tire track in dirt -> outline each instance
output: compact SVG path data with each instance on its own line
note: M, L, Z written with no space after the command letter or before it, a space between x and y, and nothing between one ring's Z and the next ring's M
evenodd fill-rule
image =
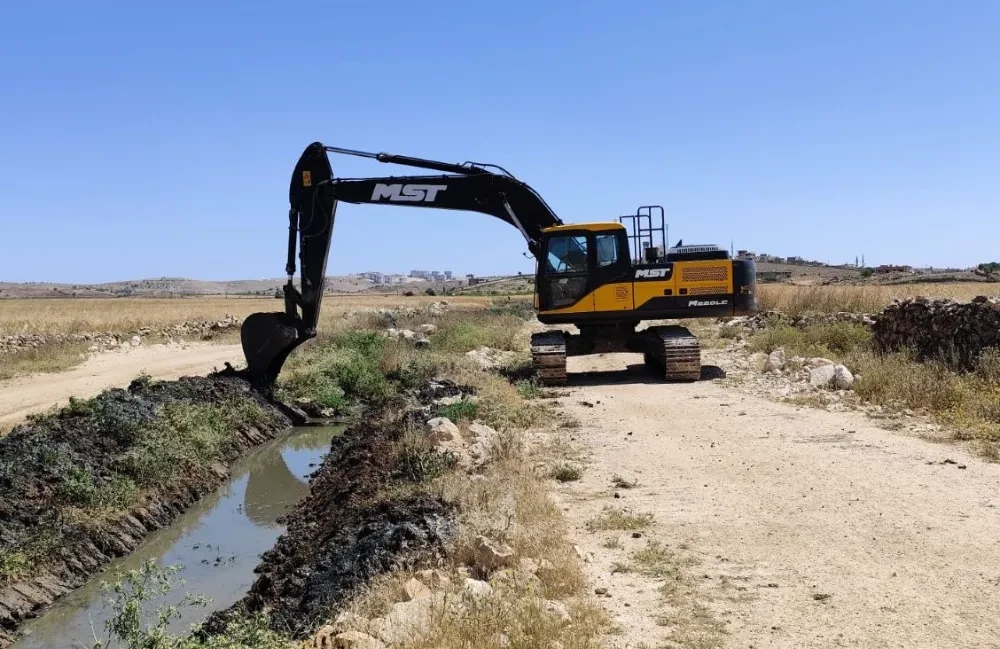
M216 368L222 369L226 361L235 365L244 360L239 344L218 345L207 343L190 343L183 346L157 345L143 346L121 351L111 351L93 355L81 365L64 372L29 376L0 382L0 426L16 425L29 414L44 411L52 406L65 404L70 397L90 398L111 387L126 387L140 372L145 371L154 379L173 380L185 375L204 375Z
M557 401L582 427L568 431L589 455L582 480L557 487L557 495L568 516L594 584L609 589L607 603L624 630L613 640L618 647L656 646L671 635L671 625L659 626L655 619L671 612L656 591L659 581L611 569L652 538L668 543L681 559L695 562L689 569L699 593L725 631L716 639L730 647L1000 647L994 618L1000 605L1000 467L972 457L960 448L885 431L860 414L828 412L782 404L728 390L709 381L687 384L661 384L645 373L637 354L570 358L571 385ZM609 532L590 533L585 526L607 504L655 514L655 526L638 540L619 532L624 548L604 548ZM611 487L613 475L638 480L639 486L626 490Z

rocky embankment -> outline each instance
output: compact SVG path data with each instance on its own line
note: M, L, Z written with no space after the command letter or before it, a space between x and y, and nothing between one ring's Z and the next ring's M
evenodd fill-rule
M873 327L874 343L878 349L889 352L912 349L920 360L939 360L958 370L973 370L984 349L1000 346L1000 299L981 296L965 303L942 299L911 298L891 304L876 319Z
M414 402L405 411L373 417L349 427L334 442L322 466L311 477L311 491L284 520L288 529L272 550L264 554L256 572L260 575L245 598L229 609L211 616L202 633L220 633L231 620L267 611L270 625L315 648L351 647L381 649L407 641L426 630L433 614L444 606L466 606L491 591L496 579L512 577L516 571L527 579L545 567L528 561L516 562L514 550L485 536L476 536L470 547L460 546L456 508L429 487L432 479L453 470L475 473L483 467L501 436L489 427L474 421L465 434L447 418L433 416L441 406L476 397L469 388L444 381L431 382L413 394ZM410 570L414 577L401 587L397 601L387 603L383 615L367 618L348 611L349 604L374 580L394 569ZM554 615L568 615L563 604L546 600L538 604Z
M21 621L82 584L112 559L130 554L148 533L164 527L228 477L228 466L247 451L286 430L291 424L285 415L238 377L190 377L168 382L135 381L127 390L108 390L89 402L77 402L53 415L38 417L18 427L0 441L0 648L11 645ZM199 426L208 418L217 437L213 442ZM199 435L201 445L191 457L191 439ZM223 403L232 410L215 410Z
M123 333L91 332L70 334L44 333L0 336L0 354L9 353L56 344L87 343L91 352L125 346L138 346L146 339L151 337L165 340L206 339L218 334L237 329L241 326L242 321L234 316L229 315L217 320L194 320L158 328L146 327Z

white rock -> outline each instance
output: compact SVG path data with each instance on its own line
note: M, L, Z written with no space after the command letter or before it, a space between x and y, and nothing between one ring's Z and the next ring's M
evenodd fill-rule
M751 367L757 372L764 373L766 369L769 359L767 355L761 352L756 352L751 357Z
M418 329L420 332L428 335L436 333L438 329L437 325L429 323L419 325Z
M808 360L807 367L814 368L826 365L834 365L833 361L820 357L813 357Z
M431 589L436 589L440 590L446 588L450 585L451 581L448 576L438 570L430 569L421 570L416 573L416 578L420 580L424 585Z
M786 363L786 357L784 349L779 348L771 352L768 357L769 362L777 369L780 370L784 368Z
M504 544L493 541L484 536L480 535L475 539L474 543L475 559L477 566L487 573L497 569L511 565L515 557L515 553L514 549Z
M469 425L469 432L478 440L482 440L487 442L491 442L499 435L496 430L489 426L478 422L474 422Z
M543 612L552 616L562 621L567 622L571 620L571 616L566 605L563 602L551 600L542 600L540 603L540 607Z
M383 331L383 335L391 339L395 339L399 337L399 331L394 328L388 328Z
M835 366L833 383L839 390L848 390L852 388L855 378L850 371L850 370L843 365L839 364Z
M816 387L823 388L829 387L833 383L835 376L835 366L831 364L815 367L810 370L810 384Z
M422 598L431 596L432 592L427 586L419 581L415 578L412 578L403 585L404 601L411 601Z
M142 343L140 336L136 335L132 337L131 342L131 346L133 347L137 347L141 345Z
M420 337L413 340L414 344L417 348L427 348L431 346L431 342L428 338L424 337Z
M464 592L474 597L482 597L487 596L492 592L492 588L488 582L470 578L466 578L462 588Z
M354 630L361 630L365 629L369 621L368 619L343 610L335 619L333 623L329 627L334 635L338 633Z
M370 632L386 643L393 645L403 645L414 640L424 634L429 630L432 618L432 612L443 605L444 593L436 593L432 596L405 602L400 602L392 605L390 612L383 618L377 618L371 621L369 628Z
M428 435L432 442L436 443L452 441L460 438L460 432L457 426L450 419L443 417L438 417L427 420Z
M364 633L352 630L337 634L333 640L333 645L334 649L385 649L386 645L382 642Z
M408 329L404 329L399 331L399 336L406 340L414 340L416 337L416 333Z

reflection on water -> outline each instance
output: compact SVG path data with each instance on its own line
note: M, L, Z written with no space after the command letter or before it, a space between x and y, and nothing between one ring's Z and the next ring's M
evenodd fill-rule
M252 583L260 554L271 548L283 530L276 520L291 509L308 491L307 477L328 450L331 441L343 428L339 427L302 427L284 438L265 444L234 466L230 482L212 494L207 495L169 527L154 533L129 557L114 562L84 586L60 600L40 617L22 626L24 637L14 645L14 649L56 649L93 647L95 636L105 638L104 623L107 613L100 588L101 580L112 580L117 571L137 568L148 559L154 559L162 565L181 565L178 577L184 581L163 603L177 603L185 592L206 596L213 601L209 608L192 610L174 625L173 632L182 632L209 612L227 607L241 597Z

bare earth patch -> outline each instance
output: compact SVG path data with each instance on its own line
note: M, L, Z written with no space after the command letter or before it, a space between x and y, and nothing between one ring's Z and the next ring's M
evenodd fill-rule
M222 369L226 360L236 365L244 361L240 345L218 345L207 343L190 343L183 346L152 345L102 353L92 356L81 365L64 372L31 376L0 382L0 427L12 426L25 418L28 414L44 411L53 406L65 404L70 397L89 398L110 387L125 387L143 370L154 379L175 379L185 375L203 375L215 369Z
M573 378L557 404L581 425L568 431L586 456L580 481L552 483L571 526L571 535L587 559L585 569L622 631L611 639L613 646L776 647L993 646L992 625L1000 599L1000 562L994 549L1000 534L997 489L1000 470L960 448L888 431L862 413L818 411L730 390L714 381L663 385L646 376L639 356L609 355L570 359L570 372L592 371L600 374ZM608 508L652 515L652 523L642 531L591 529ZM725 355L708 352L704 361L726 367Z

